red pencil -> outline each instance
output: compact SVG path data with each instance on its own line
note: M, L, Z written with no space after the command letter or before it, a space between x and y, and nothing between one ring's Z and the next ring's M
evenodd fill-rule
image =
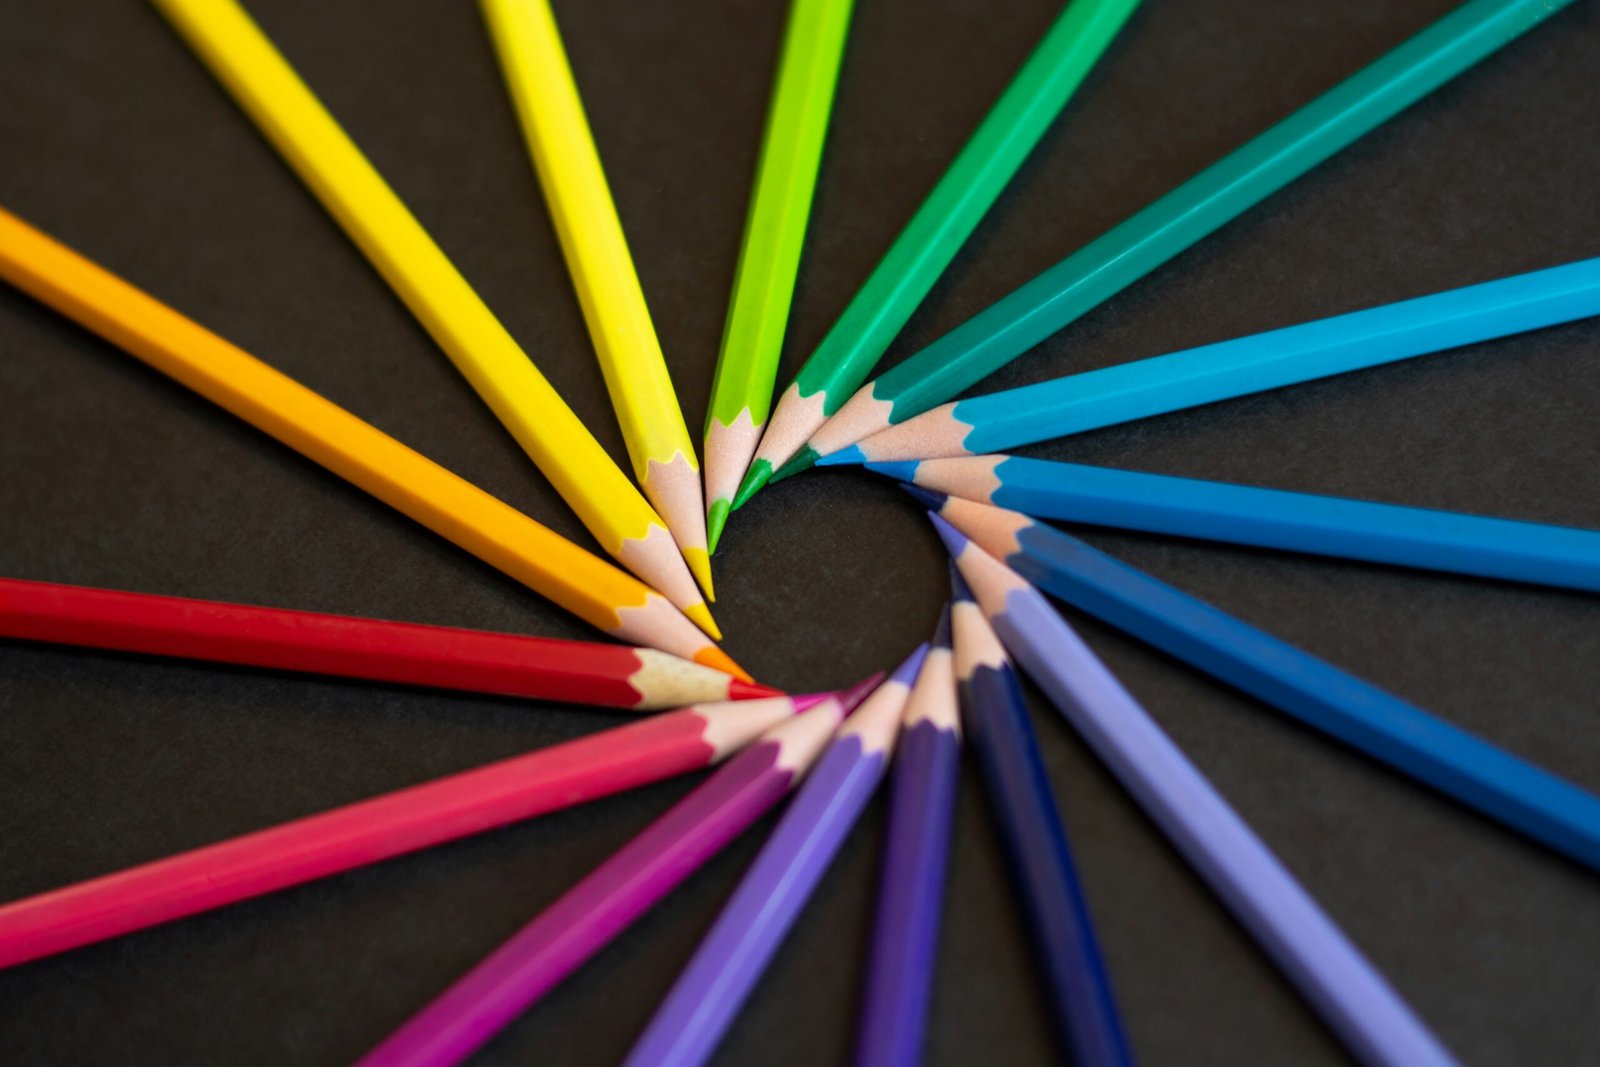
M0 636L88 647L590 705L645 710L679 707L689 703L771 697L779 692L660 651L606 643L562 640L116 591L52 583L0 578Z
M690 706L476 769L449 776L0 906L0 968L148 927L706 767L734 753L768 728L824 698L809 696Z

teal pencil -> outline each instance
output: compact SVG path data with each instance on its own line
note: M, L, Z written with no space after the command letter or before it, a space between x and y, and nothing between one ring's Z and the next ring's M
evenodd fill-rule
M818 456L830 454L956 396L1277 191L1413 103L1514 40L1572 0L1471 0L1384 56L862 388L811 438L810 447Z
M781 398L734 503L740 507L786 463L862 382L955 256L1137 6L1139 0L1075 0L1060 14Z
M710 401L704 437L708 550L714 553L741 477L749 464L766 424L850 18L853 0L794 0L790 13Z

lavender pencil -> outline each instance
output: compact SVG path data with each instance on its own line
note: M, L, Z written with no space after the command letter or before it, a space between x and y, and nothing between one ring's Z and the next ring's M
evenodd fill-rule
M688 1067L708 1060L778 948L881 779L894 744L906 698L927 649L922 645L872 694L836 733L788 810L625 1061L628 1067Z
M874 678L772 728L591 873L359 1061L361 1067L418 1067L460 1063L592 956L782 798L822 750L843 716L877 683Z
M856 1053L857 1067L910 1067L920 1061L933 976L946 879L951 825L960 772L960 728L951 655L949 611L947 606L905 706L891 780L886 847Z
M1379 973L1039 593L1018 576L936 517L942 536L988 618L1025 669L1219 897L1362 1062L1387 1067L1441 1067L1455 1061Z
M1009 861L1017 891L1032 926L1034 943L1053 996L1054 1015L1078 1067L1126 1067L1132 1060L1086 903L1013 668L998 639L958 573L952 568L952 627L954 638L954 663L964 723Z

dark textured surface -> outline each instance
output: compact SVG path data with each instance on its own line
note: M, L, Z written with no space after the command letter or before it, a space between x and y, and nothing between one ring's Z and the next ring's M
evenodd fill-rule
M397 301L155 13L138 3L10 0L0 7L0 203L570 537L584 533ZM506 580L9 289L0 293L0 573L568 637L584 630ZM1600 253L1600 7L1584 0L1007 369L988 390ZM0 644L0 898L9 899L599 728L600 713ZM0 974L0 1063L340 1063L368 1046L689 788L685 780ZM1600 881L1147 650L1087 623L1090 640L1451 1046L1473 1064L1600 1062ZM1600 323L1585 323L1057 443L1038 455L1600 526ZM1141 11L890 354L914 350L1448 9L1450 2L1166 2ZM256 0L252 10L616 457L623 449L476 10L431 0ZM1592 788L1600 788L1600 606L1578 595L1142 538L1094 535L1095 543ZM564 0L557 10L691 425L702 419L782 20L781 4ZM1137 1054L1147 1064L1342 1063L1341 1050L1059 720L1041 706L1038 727ZM787 381L1052 15L1047 0L861 0L848 55L786 357ZM779 484L734 518L718 558L719 616L734 655L772 683L815 689L891 665L932 628L945 583L938 543L907 500L861 475L828 471ZM962 801L929 1059L939 1064L1051 1062L1057 1057L983 807L969 780ZM623 1054L759 845L750 834L489 1048L484 1063L606 1064ZM824 1064L847 1055L882 826L876 809L852 839L725 1045L720 1063Z

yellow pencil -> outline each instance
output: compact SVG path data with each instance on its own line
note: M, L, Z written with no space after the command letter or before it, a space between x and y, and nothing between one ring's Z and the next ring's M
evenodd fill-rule
M714 638L721 636L667 526L569 408L340 126L236 0L152 0L355 242L525 450L607 552L662 593Z
M0 208L0 277L364 490L614 637L662 649L741 677L749 677L665 599L638 580L527 517Z
M668 525L707 598L714 599L698 463L548 0L482 0L481 5L544 192L639 483Z

